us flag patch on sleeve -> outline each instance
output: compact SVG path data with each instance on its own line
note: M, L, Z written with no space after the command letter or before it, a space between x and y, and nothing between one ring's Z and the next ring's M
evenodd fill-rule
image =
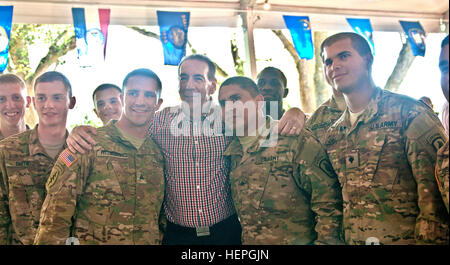
M74 154L73 154L68 150L70 149L65 149L65 150L61 152L60 156L59 156L62 161L68 166L66 167L70 167L77 159Z

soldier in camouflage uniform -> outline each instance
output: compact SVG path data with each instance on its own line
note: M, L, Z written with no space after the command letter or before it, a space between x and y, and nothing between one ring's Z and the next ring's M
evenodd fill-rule
M120 100L120 95L122 94L122 90L117 86L113 84L105 83L95 88L92 95L94 107L93 111L94 111L98 118L102 120L103 125L105 125L111 120L119 120L122 113L123 107Z
M278 126L279 126L279 134L289 136L295 136L299 135L306 119L303 111L295 107L288 110L286 113L297 120L292 125L288 125L291 121L282 118L285 113L283 106L283 100L288 94L289 90L287 87L287 80L283 72L277 68L269 66L263 69L257 76L256 81L258 88L259 88L264 99L265 105L264 111L265 115L271 116L273 119L277 120L281 119Z
M447 209L447 212L449 212L449 141L447 140L444 146L439 149L437 153L437 160L435 172L438 185L440 191L445 205ZM449 102L449 36L447 35L442 42L441 47L441 52L439 62L439 66L441 73L441 86L443 93L446 98L447 102ZM442 121L448 123L448 119L447 121ZM447 106L448 109L448 103Z
M264 101L254 81L245 77L233 77L223 83L219 92L219 99L222 106L226 128L238 131L237 127L244 127L244 133L251 134L250 123L256 123L256 119L262 121L253 128L261 129L256 132L257 136L244 136L236 137L227 148L224 154L231 157L232 163L232 169L230 176L233 200L243 228L242 236L243 244L341 244L340 236L342 213L342 204L338 180L332 169L324 148L314 137L309 130L304 129L299 137L281 137L275 138L268 133L270 129L275 127L278 121L273 121L268 115L265 121L261 108L257 109L256 103ZM227 119L227 113L234 110L225 104L233 101L241 102L246 104L253 103L248 110L256 115L249 114L244 118L236 114L237 119L243 118L234 124L232 120Z
M13 74L1 74L0 77L0 140L12 135L24 132L30 128L25 124L25 110L31 102L31 98L27 96L26 86L23 80L19 77Z
M124 111L119 121L112 121L106 126L99 129L94 137L96 144L91 151L83 155L73 154L67 148L62 152L52 171L46 186L48 194L42 208L40 224L34 244L65 244L69 237L76 238L82 244L159 244L158 216L164 195L163 157L159 149L148 135L148 130L154 114L163 101L159 98L161 91L161 81L155 73L147 69L138 69L129 73L125 79L123 87L126 96L120 96L124 101Z
M256 82L265 102L265 107L264 111L265 115L270 115L273 119L278 120L282 117L284 113L283 104L283 99L287 96L289 91L287 87L287 80L284 74L280 69L273 67L267 67L257 74Z
M333 93L332 97L322 104L318 108L306 122L305 126L312 132L319 141L323 144L325 143L326 135L327 131L332 124L341 116L344 111L346 107L345 99L342 94L333 88Z
M65 141L68 133L65 128L68 109L74 108L75 100L71 95L71 89L70 84L66 77L57 72L46 72L36 80L34 89L36 95L33 100L39 119L39 124L32 130L11 136L3 140L0 145L0 244L23 244L28 245L32 244L38 227L41 207L46 195L45 186L46 181L56 160L57 155L65 146Z
M438 244L448 242L448 215L440 198L438 188L434 180L434 169L437 149L444 144L446 137L442 126L436 116L419 102L408 97L385 91L375 86L371 77L372 55L369 47L364 38L354 33L340 33L327 38L322 44L322 58L324 62L325 73L337 90L343 93L346 98L347 108L343 114L330 129L327 134L326 147L332 164L341 184L344 204L344 229L346 244L378 243L383 244L421 244L425 243Z
M437 153L436 170L435 175L436 173L436 178L439 189L441 193L442 198L447 210L447 214L449 211L449 141L447 140L443 147L440 148Z

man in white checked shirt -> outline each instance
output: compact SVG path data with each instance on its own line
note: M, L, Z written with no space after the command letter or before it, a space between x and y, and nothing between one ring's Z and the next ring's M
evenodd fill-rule
M163 244L172 245L232 245L241 244L241 228L233 207L228 179L229 171L229 162L223 157L223 153L231 139L218 130L220 124L215 123L215 116L212 112L216 105L210 97L216 90L215 65L207 56L195 54L184 58L179 66L178 72L180 97L183 101L183 105L173 108L168 108L156 113L154 121L150 131L152 138L162 150L165 160L165 171L166 185L165 192L164 213L167 223L164 233ZM94 143L88 132L96 133L93 128L82 127L73 130L67 141L72 151L84 152L83 148L90 149L89 143ZM287 111L291 117L283 122L279 129L282 134L298 134L296 127L301 128L304 116L299 109Z

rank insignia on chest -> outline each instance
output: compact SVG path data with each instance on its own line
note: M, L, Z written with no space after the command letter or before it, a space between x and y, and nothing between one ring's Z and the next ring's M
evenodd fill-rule
M345 126L339 126L338 129L339 133L342 133L346 131L347 127Z
M355 168L359 167L359 150L353 150L348 154L346 154L346 168L349 169Z

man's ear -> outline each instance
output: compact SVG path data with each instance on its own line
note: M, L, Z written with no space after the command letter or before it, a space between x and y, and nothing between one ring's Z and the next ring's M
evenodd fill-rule
M156 106L155 111L159 110L159 109L163 102L163 100L164 99L160 98L157 103Z
M368 70L370 71L372 68L373 62L373 58L372 54L368 54L370 55L365 56L366 64Z
M26 96L26 103L25 107L28 108L30 105L32 101L31 97L30 96Z
M284 90L283 98L284 98L288 95L289 91L288 87L287 89L286 87Z
M74 97L72 97L70 98L69 109L73 109L76 103L76 98Z
M261 110L265 105L264 96L263 98L262 94L258 94L255 98L255 102L256 100L258 104L258 110ZM259 103L261 102L264 104Z
M211 95L215 93L217 86L217 81L215 77L211 82L211 85L209 91L209 95Z
M94 108L93 110L96 115L99 119L101 119L96 109Z

